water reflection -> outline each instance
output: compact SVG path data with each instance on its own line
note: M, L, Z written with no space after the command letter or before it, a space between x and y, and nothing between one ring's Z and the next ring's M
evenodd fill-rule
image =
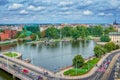
M14 48L18 45L16 44L12 44L8 45L2 45L0 46L0 50L3 51L7 50L11 48Z

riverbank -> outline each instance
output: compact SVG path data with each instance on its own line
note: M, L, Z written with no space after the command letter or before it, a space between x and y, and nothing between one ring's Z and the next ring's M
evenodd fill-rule
M13 44L17 42L17 39L11 39L13 40L1 41L0 40L0 45L4 45Z
M95 73L95 71L99 68L95 66L90 70L90 71L85 74L78 76L66 76L65 77L64 72L69 70L73 68L74 67L70 67L66 69L60 71L55 74L57 76L61 76L68 79L80 79L88 77ZM120 51L120 49L112 51L109 53L107 53L104 57L103 55L99 61L98 60L97 66L100 66L105 59L110 55L116 52Z

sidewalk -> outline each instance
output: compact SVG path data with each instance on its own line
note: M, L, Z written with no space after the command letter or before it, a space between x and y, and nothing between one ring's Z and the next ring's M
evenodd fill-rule
M63 73L68 70L74 68L72 67L69 68L56 73L55 76L58 77L68 79L80 79L88 77L94 74L95 72L98 68L99 67L94 66L89 72L83 75L77 76L64 76ZM116 50L106 54L107 55L103 56L97 64L98 66L102 64L102 63L106 58L107 57L111 54L113 54L115 52L120 51L120 49Z

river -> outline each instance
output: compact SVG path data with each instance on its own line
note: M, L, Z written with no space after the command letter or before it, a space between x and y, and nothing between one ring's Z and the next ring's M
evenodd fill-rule
M68 66L72 65L72 59L73 59L75 55L79 54L83 56L86 59L94 55L93 49L96 44L94 41L90 40L91 41L80 41L64 42L58 42L53 44L55 45L51 46L47 46L43 44L38 44L34 46L30 44L21 44L6 46L1 46L0 48L0 52L9 51L15 51L19 52L23 55L23 59L29 58L31 59L31 63L37 66L39 66L54 72L60 71L59 70ZM7 74L0 74L0 79L3 78L5 78L1 80L12 80L4 76L10 76Z

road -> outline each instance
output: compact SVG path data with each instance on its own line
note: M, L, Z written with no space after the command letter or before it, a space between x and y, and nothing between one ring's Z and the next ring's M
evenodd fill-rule
M59 78L62 80L101 80L102 77L110 63L107 63L112 60L112 59L115 55L120 53L120 51L116 51L118 52L114 52L107 57L106 58L101 65L95 67L99 67L98 68L97 72L96 70L95 73L90 76L85 78L73 79L69 79L65 78L67 79L63 78L65 79ZM108 64L107 65L107 66L104 65Z

